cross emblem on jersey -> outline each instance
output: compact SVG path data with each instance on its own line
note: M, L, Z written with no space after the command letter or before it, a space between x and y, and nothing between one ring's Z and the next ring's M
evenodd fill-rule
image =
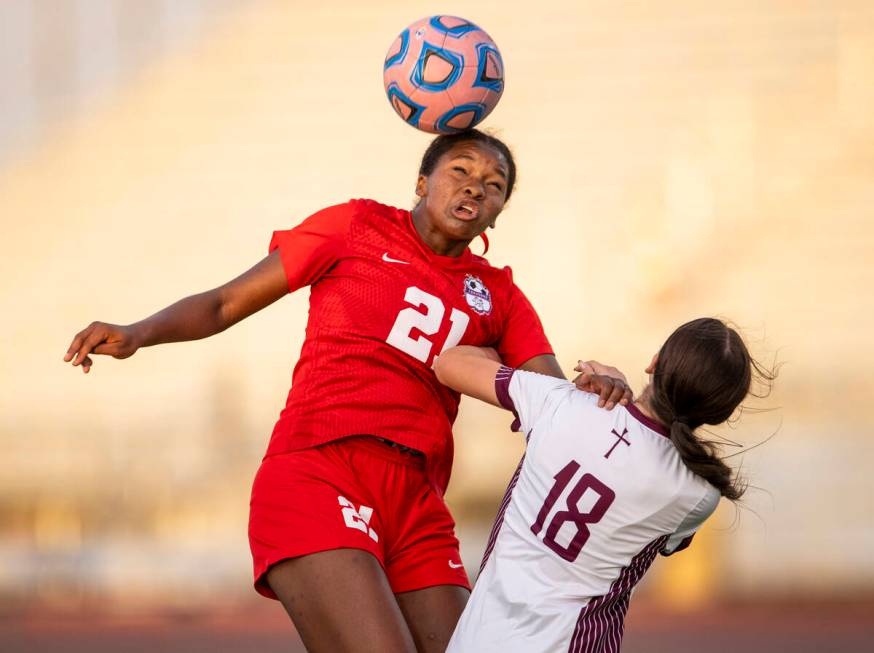
M620 442L624 442L628 446L630 446L631 442L623 437L628 433L627 428L623 428L622 434L617 433L616 429L611 429L611 433L613 433L618 438L608 452L604 454L604 459L608 458L613 452L616 447Z

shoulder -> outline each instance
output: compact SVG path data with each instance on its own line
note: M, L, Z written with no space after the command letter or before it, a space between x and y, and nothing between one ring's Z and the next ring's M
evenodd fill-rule
M470 262L472 267L478 268L484 270L488 270L490 273L499 274L512 280L512 272L509 266L499 266L493 264L484 256L471 253Z
M516 288L512 270L509 266L500 266L494 265L487 259L483 256L472 254L470 260L470 273L480 277L491 286L503 293L518 292L518 288Z
M650 461L655 464L666 481L666 486L676 501L686 504L691 516L702 521L714 512L721 498L720 492L708 481L694 472L685 464L679 451L669 437L643 424L641 430L648 431L650 446Z
M688 502L691 508L678 527L678 531L694 530L700 527L715 511L721 499L721 494L713 485L701 478L696 476L697 482L691 484Z
M542 411L549 403L555 411L560 407L576 411L587 411L591 405L597 409L597 396L581 391L570 381L531 371L515 369L512 374L510 386L512 393L520 397L524 397L531 403L531 407Z
M350 199L345 205L352 214L357 216L379 220L387 220L397 221L403 219L407 213L405 210L381 203L373 199L359 198L357 199Z
M579 395L581 401L586 401L591 398L597 398L597 396L583 391L578 390L574 384L566 379L551 376L533 371L516 368L512 370L513 377L520 385L533 386L539 387L550 390L561 390L570 393L573 391L574 396Z
M709 517L716 509L721 499L721 494L718 489L705 480L698 477L704 486L704 495L696 508L696 510L703 520Z

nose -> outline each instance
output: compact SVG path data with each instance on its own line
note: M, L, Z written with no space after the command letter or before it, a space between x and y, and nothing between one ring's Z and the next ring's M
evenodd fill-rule
M485 195L484 185L480 181L472 180L467 183L464 190L465 194L473 198L478 200L482 199Z

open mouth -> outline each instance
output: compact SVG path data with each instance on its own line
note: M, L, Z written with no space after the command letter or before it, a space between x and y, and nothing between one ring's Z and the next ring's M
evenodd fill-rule
M452 215L461 220L470 221L476 220L479 214L479 206L476 202L465 200L458 204L452 211Z

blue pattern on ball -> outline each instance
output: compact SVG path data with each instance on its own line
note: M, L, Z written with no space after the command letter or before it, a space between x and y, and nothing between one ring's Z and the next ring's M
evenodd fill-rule
M479 30L480 29L477 25L470 23L466 23L453 27L447 27L440 22L445 16L438 15L431 17L429 24L438 31L453 37L458 37L470 32Z
M458 128L450 126L449 123L452 119L463 113L470 112L474 114L471 124L473 125L479 122L486 107L480 103L469 103L457 106L442 115L436 123L436 128L443 133L450 133L463 131L470 127Z
M503 78L499 79L493 79L487 78L485 73L488 60L488 53L492 53L498 61L503 70L503 64L501 56L497 49L486 44L481 43L477 47L477 56L478 62L477 79L472 86L477 87L484 87L501 94L504 83Z
M402 61L406 56L409 49L409 30L404 30L400 35L402 41L398 53L386 59L384 65L384 71L390 67Z
M400 89L396 83L391 83L387 90L387 96L394 107L393 99L396 98L412 109L409 117L405 118L406 122L414 127L418 127L419 118L426 107L415 102L410 98Z
M411 75L411 80L415 85L428 91L443 91L452 86L461 74L464 64L463 57L459 54L432 44L426 41L423 45L422 51ZM425 64L429 56L438 56L453 66L452 71L447 78L439 82L433 83L426 82L424 79L424 70Z

